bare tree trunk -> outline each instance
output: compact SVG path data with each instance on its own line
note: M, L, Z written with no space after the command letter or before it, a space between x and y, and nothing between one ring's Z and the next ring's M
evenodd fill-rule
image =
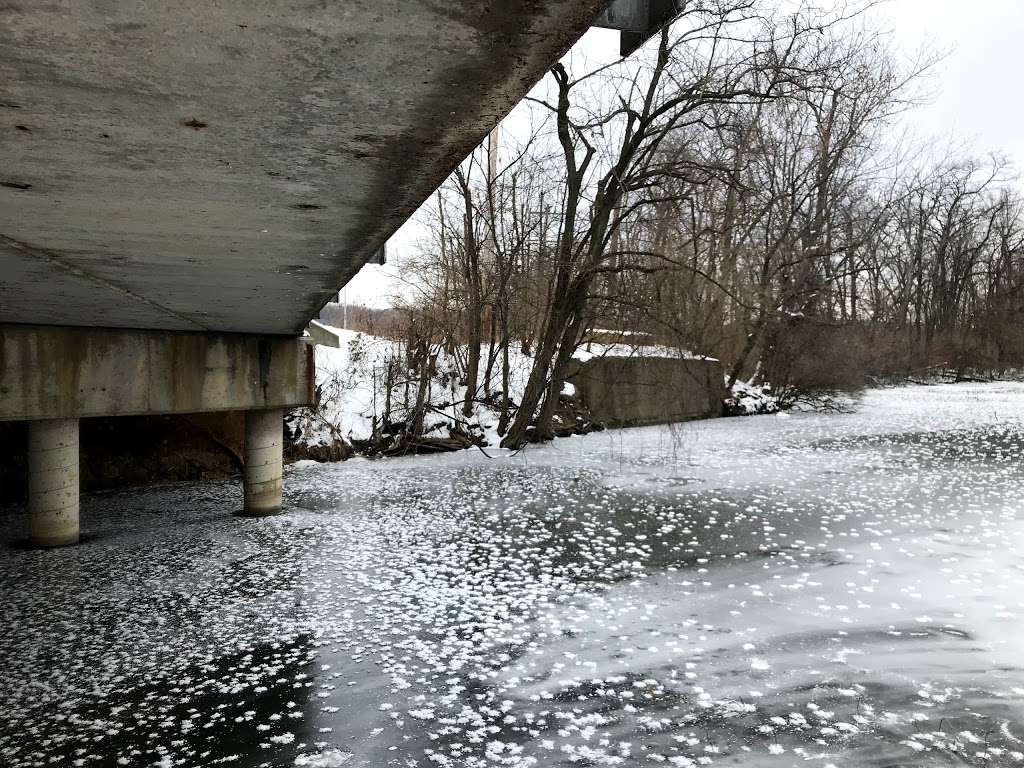
M483 381L485 396L489 398L491 394L491 384L495 359L496 337L496 308L493 302L489 305L489 333L487 363Z

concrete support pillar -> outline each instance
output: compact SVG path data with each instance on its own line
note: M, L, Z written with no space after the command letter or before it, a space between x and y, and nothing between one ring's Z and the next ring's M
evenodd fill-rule
M251 410L246 413L244 469L244 507L243 514L251 516L264 516L280 513L282 505L282 477L283 409L269 409L265 410Z
M29 508L31 520L31 544L42 547L54 547L75 544L79 542L79 423L77 419L30 420L28 455L29 481Z

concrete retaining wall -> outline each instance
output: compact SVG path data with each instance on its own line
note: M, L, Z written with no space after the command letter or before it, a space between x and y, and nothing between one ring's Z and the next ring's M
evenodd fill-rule
M719 361L647 357L603 357L580 363L569 379L582 403L590 410L594 420L609 426L625 426L674 422L721 415L723 399L725 395L722 367Z

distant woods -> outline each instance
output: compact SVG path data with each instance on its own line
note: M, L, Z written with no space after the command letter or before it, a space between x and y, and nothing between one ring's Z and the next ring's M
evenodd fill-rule
M1016 184L998 159L935 153L898 136L897 118L919 100L919 81L933 61L893 50L887 37L870 29L858 14L804 9L779 14L756 0L697 0L685 3L679 20L633 57L582 75L567 64L554 67L541 93L515 115L517 128L504 138L500 153L486 145L461 164L424 212L431 231L407 277L415 295L403 304L410 349L424 350L417 358L428 366L431 347L464 348L465 414L484 399L501 413L500 430L508 447L549 436L571 355L592 334L614 332L722 359L729 379L768 381L780 392L861 386L868 377L913 376L938 368L962 372L1002 372L1024 364L1022 200ZM527 353L533 363L518 403L510 397L509 349Z

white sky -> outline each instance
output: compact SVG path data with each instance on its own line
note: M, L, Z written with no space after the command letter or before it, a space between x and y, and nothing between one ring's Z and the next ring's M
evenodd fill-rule
M961 143L976 157L1000 152L1020 169L1024 168L1024 0L890 0L872 11L880 27L893 31L895 43L910 55L922 47L949 53L931 75L925 87L932 97L930 103L915 110L905 119L909 128L922 139L932 138L940 144ZM413 218L389 241L387 266L366 265L344 290L348 302L380 307L388 305L393 295L403 292L401 277L403 254L411 252L421 231ZM618 46L618 34L607 30L591 30L578 42L571 55L593 64L616 58Z

